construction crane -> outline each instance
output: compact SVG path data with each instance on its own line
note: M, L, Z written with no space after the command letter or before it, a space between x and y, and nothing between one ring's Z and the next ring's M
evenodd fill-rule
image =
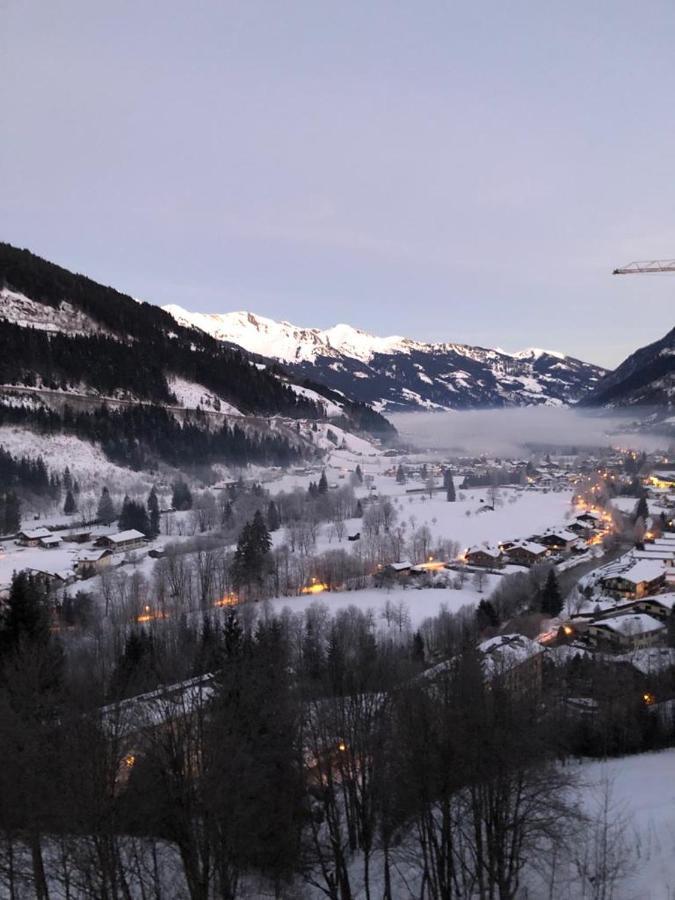
M675 272L675 259L669 260L636 261L615 269L612 274L618 275L631 274L658 274Z

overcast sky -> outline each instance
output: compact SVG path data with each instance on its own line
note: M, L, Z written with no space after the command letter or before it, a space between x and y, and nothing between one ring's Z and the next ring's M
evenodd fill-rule
M235 4L219 0L0 0L0 237L139 297L210 313L242 309L321 328L343 321L374 332L515 348L543 346L612 366L638 346L662 336L673 323L675 276L611 277L611 268L635 259L675 257L675 3L669 2L453 2L377 0L243 0Z

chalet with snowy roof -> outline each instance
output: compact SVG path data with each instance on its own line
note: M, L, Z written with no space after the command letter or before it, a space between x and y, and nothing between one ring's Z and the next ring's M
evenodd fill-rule
M675 544L672 549L665 547L657 547L652 544L644 544L644 550L635 550L632 555L635 560L649 560L661 562L666 568L672 568L675 564Z
M31 568L26 570L43 585L48 590L60 588L72 583L75 579L74 574L67 570L55 570Z
M634 601L631 605L638 612L646 613L656 618L666 621L675 610L675 593L669 592L667 593L661 593L650 596Z
M146 536L138 530L131 529L111 535L103 535L95 542L95 546L109 549L114 553L124 552L141 547L146 543Z
M72 531L63 536L65 541L76 543L85 543L91 540L91 530L80 530L76 531Z
M540 535L538 535L536 541L550 550L557 551L568 551L578 539L578 535L565 529L551 529Z
M477 648L485 675L488 680L503 679L504 684L511 690L528 693L540 693L542 685L542 662L544 649L541 644L517 633L499 635L481 642Z
M599 527L602 521L601 517L590 511L586 511L576 517L575 521L585 527L592 529L596 527Z
M39 546L45 549L54 549L60 546L62 540L60 536L52 533L44 537L40 538L39 542Z
M666 570L663 562L655 560L639 560L625 570L618 572L613 572L603 577L600 582L603 589L616 596L637 599L647 595L654 594L664 585Z
M501 565L503 559L502 552L499 548L491 547L476 546L468 549L465 554L466 563L470 565L484 567L493 567Z
M510 562L530 567L544 560L548 552L548 548L538 542L528 541L523 541L517 543L508 550L508 557Z
M113 557L113 553L111 549L103 548L87 551L82 551L78 556L74 564L75 571L78 576L84 578L91 577L97 574L110 565Z
M378 586L395 581L400 581L407 580L412 574L414 567L412 562L406 560L397 562L389 563L377 572L374 577L374 584Z
M24 546L38 546L42 539L50 537L52 533L50 530L44 527L40 527L33 529L26 529L19 532L17 536L17 541Z
M664 622L645 613L636 613L616 616L598 620L589 624L586 633L589 643L600 649L604 649L616 652L625 652L636 649L653 646L664 639L667 629Z
M675 470L670 469L668 470L661 470L653 471L648 480L651 485L658 488L667 490L675 488Z

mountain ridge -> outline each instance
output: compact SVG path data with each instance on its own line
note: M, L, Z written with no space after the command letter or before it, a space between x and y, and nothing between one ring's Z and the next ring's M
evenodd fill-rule
M607 374L598 384L595 389L584 401L584 405L617 407L646 406L672 407L675 397L675 326L663 338L637 349L624 360L613 372Z
M419 409L462 409L478 407L521 405L566 405L574 403L590 392L607 370L562 353L531 347L514 353L452 342L429 343L397 335L379 337L342 323L329 329L307 328L242 311L222 314L193 313L175 304L162 307L181 325L204 331L223 343L241 347L264 358L277 361L298 375L315 379L385 413Z

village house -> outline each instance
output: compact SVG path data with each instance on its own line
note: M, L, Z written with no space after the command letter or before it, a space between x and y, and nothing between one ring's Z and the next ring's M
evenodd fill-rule
M666 625L661 621L645 613L635 613L600 619L588 624L585 635L590 644L599 649L609 650L615 652L625 652L641 648L653 646L663 640L666 634Z
M590 511L586 511L576 517L575 522L580 524L581 526L590 530L600 527L602 523L601 517Z
M649 596L635 601L631 604L636 611L646 613L656 618L666 621L670 616L675 608L675 593L669 592Z
M670 489L675 488L675 470L653 471L648 480L652 486L663 489Z
M30 568L26 570L48 590L56 589L71 584L75 579L73 573L67 570L51 570Z
M537 537L536 542L553 551L569 551L578 539L578 535L565 529L560 529L556 530L552 529Z
M481 658L484 674L488 680L503 679L505 686L510 690L521 693L540 694L542 686L542 662L544 649L541 644L518 633L500 635L481 642L477 648Z
M672 568L675 564L675 549L668 549L660 547L656 547L651 544L646 544L644 550L637 550L633 552L633 558L637 560L649 560L661 562L666 568Z
M130 529L125 531L110 535L105 535L96 540L95 546L109 549L114 553L124 552L141 547L146 543L146 536L138 530Z
M74 564L75 571L78 576L84 578L92 577L108 567L111 563L113 556L112 550L100 548L89 551L82 551L78 556Z
M45 549L54 549L60 546L62 540L60 536L51 533L44 537L40 538L39 542L39 546Z
M602 578L600 583L603 589L616 596L637 599L643 596L656 593L665 583L665 567L662 562L642 559L636 562L629 568L621 572L616 572Z
M80 543L85 543L91 540L91 530L81 530L79 531L72 531L65 535L64 536L64 540L69 542Z
M388 564L382 568L375 574L373 579L375 586L381 586L396 581L400 581L407 580L411 575L413 568L412 562L408 561L402 561Z
M510 562L530 567L544 560L548 552L547 548L538 542L524 541L516 544L508 550L508 558Z
M44 527L40 527L33 529L28 529L20 531L17 536L17 540L21 545L29 547L38 546L40 542L43 538L48 538L52 533L50 530Z
M495 567L501 565L503 559L501 550L497 548L476 546L467 550L465 554L465 560L467 564L482 567Z

